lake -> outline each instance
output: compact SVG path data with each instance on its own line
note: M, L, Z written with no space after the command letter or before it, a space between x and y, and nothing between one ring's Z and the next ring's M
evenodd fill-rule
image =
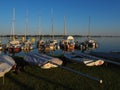
M93 37L91 38L97 41L99 45L98 48L94 49L94 51L98 51L109 52L113 51L114 52L120 52L120 37ZM84 37L74 37L75 39L75 41L79 41L82 42L86 40L88 38ZM56 37L55 40L56 38L59 42L62 38L60 37ZM44 38L45 40L49 38Z
M112 52L110 51L115 52L120 52L120 37L92 37L92 39L96 40L98 43L98 48L92 50L94 51L107 52ZM88 38L84 37L74 37L75 39L75 41L79 41L82 42L86 40ZM9 40L9 38L7 37L1 37L1 41L4 43L7 43ZM61 39L62 41L62 37L56 37L54 38L58 40L58 43ZM49 37L43 37L44 40L48 40L51 38ZM55 52L57 53L57 54L62 52L60 50ZM38 50L33 50L33 52L36 52ZM37 42L38 39L39 38L35 38Z

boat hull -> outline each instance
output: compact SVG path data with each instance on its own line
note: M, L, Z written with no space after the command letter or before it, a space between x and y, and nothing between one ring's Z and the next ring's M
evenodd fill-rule
M11 53L18 53L22 50L21 49L20 47L15 47L17 48L8 48L8 52Z
M3 77L6 73L10 71L15 64L15 62L10 56L6 55L2 55L1 57L0 55L0 77Z
M104 62L104 61L98 58L93 57L89 55L82 53L66 53L65 52L64 57L73 62L79 63L83 63L87 66L99 66L103 64Z
M62 65L63 61L62 63L62 59L61 61L60 59L51 57L44 54L38 54L34 53L30 54L31 53L27 54L24 56L24 60L29 63L33 65L35 65L41 67L43 69L48 69L58 67L58 65ZM56 64L53 64L54 63Z

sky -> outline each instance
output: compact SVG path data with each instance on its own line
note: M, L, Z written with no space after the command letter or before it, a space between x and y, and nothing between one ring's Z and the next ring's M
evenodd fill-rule
M28 29L28 34L38 34L39 30L41 33L42 34L51 34L52 32L52 25L53 23L53 29L55 34L63 34L64 32L64 15L66 18L66 30L67 34L87 35L90 28L90 36L91 35L111 35L120 36L120 0L0 0L0 34L10 34L11 32L12 23L14 23L14 34L24 34L26 30L26 20L29 22L27 23ZM13 8L15 8L15 19L13 22ZM90 18L90 24L89 22L89 16ZM53 22L52 23L52 18L53 18ZM52 9L52 14L51 12Z

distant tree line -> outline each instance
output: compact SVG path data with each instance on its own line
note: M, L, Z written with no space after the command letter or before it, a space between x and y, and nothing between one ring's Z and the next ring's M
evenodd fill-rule
M52 35L46 34L48 35L27 35L27 37L52 37L53 35ZM90 37L120 37L120 36L108 35L93 35L91 36ZM87 35L72 35L70 36L77 37L89 37ZM13 35L11 35L0 35L0 37L9 37ZM24 37L26 35L15 35L13 36L20 37ZM56 37L64 37L64 35L55 35L53 36ZM68 36L68 35L67 34L67 36Z

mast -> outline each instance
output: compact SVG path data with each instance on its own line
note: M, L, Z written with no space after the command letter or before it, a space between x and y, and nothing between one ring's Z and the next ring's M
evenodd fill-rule
M28 34L28 9L26 12L26 26L25 37L25 41Z
M64 36L66 36L66 17L64 15Z
M88 28L88 40L90 37L90 24L91 20L90 22L90 17L89 15L89 19Z
M12 25L11 32L13 40L14 40L14 28L15 16L15 8L13 8L13 14L12 21Z
M51 13L52 17L51 22L52 20L52 38L54 41L54 30L53 19L53 9L51 9Z
M41 28L41 21L40 23L41 19L41 16L39 16L39 21L38 30L38 34L40 40Z

